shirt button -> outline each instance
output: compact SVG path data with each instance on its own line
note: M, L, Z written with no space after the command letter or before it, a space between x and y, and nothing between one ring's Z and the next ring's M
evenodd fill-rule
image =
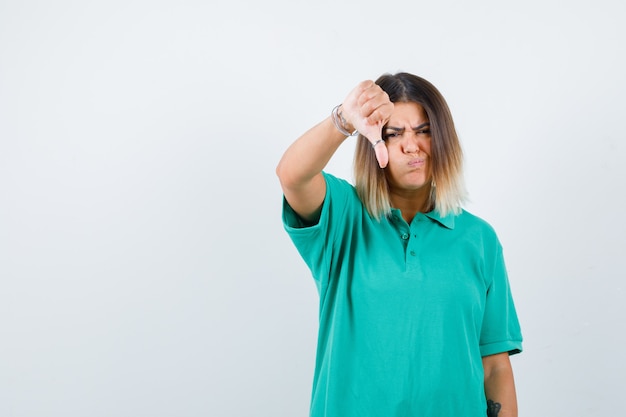
M401 237L403 240L407 240L409 237L409 235L405 233L404 232L401 236Z
M411 256L416 256L416 255L415 251L411 250L410 253Z

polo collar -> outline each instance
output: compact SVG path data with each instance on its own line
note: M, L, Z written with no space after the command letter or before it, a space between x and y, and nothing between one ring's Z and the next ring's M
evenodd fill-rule
M434 210L427 213L416 213L417 216L422 215L420 216L425 216L445 227L449 229L453 230L455 226L455 215L451 213L444 217L442 217L438 211ZM402 217L400 210L396 208L391 208L392 216L397 219L401 219Z
M445 227L449 229L454 229L455 223L455 216L452 212L443 218L438 211L434 210L424 214L431 219L439 223Z

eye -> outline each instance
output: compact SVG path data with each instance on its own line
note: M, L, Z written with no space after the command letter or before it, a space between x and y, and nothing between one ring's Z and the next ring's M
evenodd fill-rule
M383 140L387 140L391 138L396 138L400 136L401 135L397 132L393 131L386 133L383 136Z

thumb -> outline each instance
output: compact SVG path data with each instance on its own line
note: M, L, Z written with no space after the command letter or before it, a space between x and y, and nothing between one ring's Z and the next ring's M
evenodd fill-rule
M383 121L373 124L364 123L358 128L359 133L366 137L371 144L375 153L376 158L381 168L385 168L388 163L388 151L385 143L382 139L382 133Z
M379 140L373 144L373 148L376 156L376 158L379 164L380 168L385 168L388 164L388 152L385 141Z

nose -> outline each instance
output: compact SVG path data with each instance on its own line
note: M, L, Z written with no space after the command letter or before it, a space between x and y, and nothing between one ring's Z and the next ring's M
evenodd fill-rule
M405 132L403 140L403 148L405 153L418 153L421 149L421 145L420 141L416 132L408 131L410 132Z

